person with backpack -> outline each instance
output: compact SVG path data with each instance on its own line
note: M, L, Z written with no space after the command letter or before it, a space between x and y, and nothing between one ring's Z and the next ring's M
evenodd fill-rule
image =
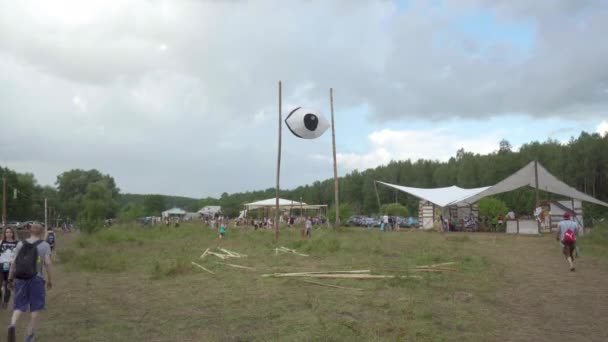
M55 233L52 227L49 227L47 231L47 234L45 240L49 245L51 250L51 258L53 258L54 254L55 247L56 237Z
M2 295L3 299L2 304L2 308L6 309L10 300L11 294L9 287L9 274L10 266L14 259L14 251L18 243L18 240L15 233L13 229L9 227L6 227L3 233L2 240L0 243L0 264L2 268L2 277L0 281L2 282Z
M33 224L30 229L30 238L19 242L15 249L16 257L10 268L9 279L9 286L15 291L14 300L14 311L12 317L11 323L8 328L8 342L14 342L16 337L15 327L23 312L31 311L30 320L27 329L26 342L34 341L35 328L39 312L45 308L45 300L46 294L45 285L48 290L52 289L51 254L50 246L44 239L44 228L39 224ZM46 275L47 279L45 283L43 267L46 271Z
M558 226L559 228L558 233L556 239L561 242L563 249L563 253L566 258L568 262L570 267L570 271L575 272L574 257L574 253L576 249L576 236L578 232L579 228L578 224L571 220L571 216L570 212L566 212L563 217L564 219L560 221Z

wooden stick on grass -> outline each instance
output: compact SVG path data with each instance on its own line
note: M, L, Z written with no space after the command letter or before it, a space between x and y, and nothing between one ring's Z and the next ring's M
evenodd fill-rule
M199 264L192 261L192 265L196 266L209 273L214 274L215 274L215 273L211 271Z
M433 268L442 266L446 266L456 264L456 262L447 262L445 263L436 264L430 265L424 265L416 266L416 268Z
M255 270L255 269L250 267L239 265L227 263L217 262L215 263L225 265L236 268L239 268L251 270Z
M345 287L329 284L321 283L308 280L301 280L301 281L306 283L313 284L326 287L342 289L353 290L359 290L357 291L363 290L359 288L355 288Z
M282 277L295 276L301 276L319 274L369 274L372 272L369 270L355 270L351 271L337 271L305 272L299 272L285 273L263 274L262 277L273 277L280 276L278 277L284 276Z
M429 269L416 269L413 271L418 272L422 272L435 273L450 272L454 272L457 270L453 269L437 269L431 268Z
M221 251L231 256L232 257L240 258L243 257L247 257L247 255L242 254L235 252L230 251L222 248L220 248L220 252Z
M204 259L208 252L209 252L209 248L208 247L200 257L202 259Z
M208 252L208 254L213 255L223 260L227 259L226 258L226 256L225 255L213 252Z
M383 275L359 274L311 274L289 275L283 275L277 274L279 275L269 275L275 277L300 277L323 278L334 278L339 279L337 278L352 279L388 279L399 278L406 279L404 278L423 279L419 276L405 276Z

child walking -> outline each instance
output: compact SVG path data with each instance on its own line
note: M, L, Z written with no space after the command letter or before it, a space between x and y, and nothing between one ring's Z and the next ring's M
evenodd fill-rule
M226 231L226 227L224 222L223 220L220 224L219 231L219 239L221 240L225 237Z

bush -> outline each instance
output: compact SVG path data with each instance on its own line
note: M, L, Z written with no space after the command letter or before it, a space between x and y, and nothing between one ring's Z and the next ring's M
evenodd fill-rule
M387 204L382 206L381 211L381 213L386 214L384 215L395 216L408 217L410 216L408 208L400 204L396 203L391 203L393 204Z
M89 234L91 234L99 230L103 225L101 221L101 220L94 219L80 218L82 219L78 220L77 225L82 232Z
M491 197L490 197L479 200L479 216L486 216L489 218L495 218L500 215L504 217L508 211L506 204L502 201Z
M344 224L352 214L352 212L349 204L347 203L343 203L339 205L340 217L340 222ZM328 219L330 223L334 223L336 218L335 211L335 206L330 208L329 207L328 215Z

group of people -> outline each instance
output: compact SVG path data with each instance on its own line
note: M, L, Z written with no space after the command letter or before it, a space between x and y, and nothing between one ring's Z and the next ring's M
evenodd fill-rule
M394 217L386 215L385 215L381 218L380 229L382 231L394 231L397 227L398 229L398 223Z
M3 228L2 239L0 243L0 261L2 268L1 289L2 309L8 309L11 297L14 291L13 302L13 312L8 330L7 341L14 342L16 338L16 325L23 313L30 311L30 318L25 337L26 342L34 341L36 325L40 311L44 309L46 304L46 291L52 289L52 254L54 250L56 238L55 233L51 228L47 232L41 224L33 224L28 227L30 237L20 241L15 230L9 227Z

